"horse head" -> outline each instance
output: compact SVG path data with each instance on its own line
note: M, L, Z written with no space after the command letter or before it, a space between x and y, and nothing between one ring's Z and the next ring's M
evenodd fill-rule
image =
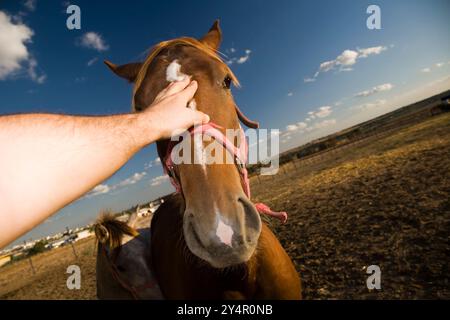
M186 243L190 251L216 268L223 268L248 261L255 251L261 230L261 222L259 213L251 202L248 194L242 184L240 172L235 164L227 162L207 164L203 163L199 164L194 162L178 164L174 170L185 200L185 210L183 218L183 232ZM197 91L189 106L208 114L211 120L224 135L226 129L240 130L239 119L249 126L256 126L253 122L249 121L237 108L230 89L232 84L238 85L238 81L228 66L223 62L218 53L222 35L217 20L207 34L199 40L185 37L162 42L153 48L144 63L131 63L119 66L104 61L114 73L134 83L133 108L134 112L140 112L149 107L157 95L174 77L188 75L199 84ZM158 152L163 163L170 141L161 141L157 143ZM236 148L243 142L241 137L234 138L232 142ZM217 141L202 141L200 148L204 148ZM228 151L221 145L224 157Z

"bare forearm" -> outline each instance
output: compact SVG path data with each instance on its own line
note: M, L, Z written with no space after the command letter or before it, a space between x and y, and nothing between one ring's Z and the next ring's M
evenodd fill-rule
M86 117L38 114L2 116L0 119L0 244L1 248L16 237L26 232L56 211L78 198L118 170L135 153L141 148L157 139L157 133L143 128L137 115L122 115L98 117ZM149 123L145 128L152 127Z
M184 80L172 83L159 93L155 100L143 113L96 117L89 117L43 114L0 116L0 248L31 229L61 208L78 198L114 173L130 159L132 155L146 145L160 139L168 139L174 131L185 130L196 123L209 122L209 117L201 112L186 108L187 103L192 99L197 89L197 83L186 77Z

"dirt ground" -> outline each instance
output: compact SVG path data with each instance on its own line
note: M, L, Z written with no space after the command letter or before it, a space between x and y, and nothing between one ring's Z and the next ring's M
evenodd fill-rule
M287 251L294 261L303 281L303 294L305 299L450 299L449 271L450 245L450 114L444 114L378 139L347 148L304 163L300 162L288 164L276 178L266 177L253 185L254 200L265 201L274 208L286 210L290 214L288 225L272 224ZM381 290L369 291L366 285L366 268L370 265L378 265L381 269Z
M274 209L288 211L289 222L285 226L273 220L271 225L299 271L303 284L303 295L305 299L450 299L449 268L450 240L450 114L443 114L395 132L371 138L348 147L329 152L315 158L286 164L276 176L254 177L252 181L253 201L264 201ZM90 238L76 243L76 258L70 246L59 248L31 258L37 274L33 275L28 259L0 268L0 299L95 299L95 270L94 239ZM81 290L68 290L66 286L66 268L72 264L80 265L82 275ZM370 265L378 265L381 269L381 290L368 290L366 286L366 268Z

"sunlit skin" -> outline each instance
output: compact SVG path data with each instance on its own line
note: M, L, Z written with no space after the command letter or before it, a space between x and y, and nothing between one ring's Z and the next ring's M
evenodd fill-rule
M197 123L205 123L210 120L206 114L185 107L197 90L197 82L187 78L181 81L172 83L159 93L151 106L141 113L104 116L77 116L50 114L28 114L0 116L0 249L27 232L60 209L78 198L112 175L126 163L140 149L158 140L168 138L177 130L186 129Z

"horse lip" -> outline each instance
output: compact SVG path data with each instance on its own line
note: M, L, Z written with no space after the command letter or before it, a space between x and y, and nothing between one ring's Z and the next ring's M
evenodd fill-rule
M206 248L201 241L199 236L198 235L192 222L193 221L189 221L187 231L191 233L193 235L192 237L195 241L196 243L201 249L206 250Z

